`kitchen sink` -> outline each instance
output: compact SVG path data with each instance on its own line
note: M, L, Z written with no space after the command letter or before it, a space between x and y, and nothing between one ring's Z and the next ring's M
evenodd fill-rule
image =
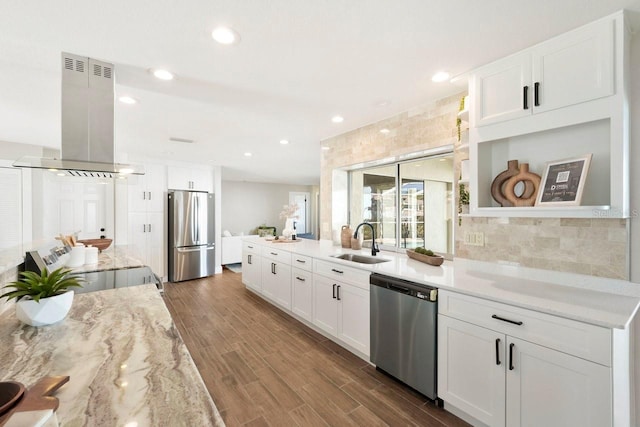
M374 264L386 262L390 261L389 259L377 258L378 257L367 256L355 254L343 254L341 255L333 255L332 257L353 262L364 264Z

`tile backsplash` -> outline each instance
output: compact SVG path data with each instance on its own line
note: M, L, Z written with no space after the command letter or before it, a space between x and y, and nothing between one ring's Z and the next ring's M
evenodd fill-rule
M463 217L460 227L455 221L455 256L480 261L517 263L521 266L619 279L629 279L629 220L600 218L587 219ZM334 197L339 200L346 188L334 189L335 172L359 163L399 156L449 144L457 144L456 118L461 96L466 95L462 93L438 101L432 104L396 115L376 123L324 140L321 161L321 239L332 239L339 234L333 221L336 214L332 201ZM484 232L484 246L470 246L464 244L465 232ZM456 177L459 176L459 161L467 158L467 150L456 150L454 154ZM384 127L390 131L385 134L379 133ZM467 141L468 133L462 135L463 142Z

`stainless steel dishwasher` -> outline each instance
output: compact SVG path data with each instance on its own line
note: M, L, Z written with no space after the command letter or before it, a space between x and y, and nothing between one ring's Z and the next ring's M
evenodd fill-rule
M370 313L371 361L379 369L398 379L431 399L438 401L436 391L437 329L437 289L407 281L373 273L370 277L370 297L371 305Z

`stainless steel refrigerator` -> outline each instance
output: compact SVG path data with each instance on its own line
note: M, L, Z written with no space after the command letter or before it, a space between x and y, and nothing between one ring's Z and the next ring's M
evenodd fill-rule
M214 220L214 199L212 193L187 191L171 191L168 195L168 202L169 282L177 282L204 277L214 274L215 267Z

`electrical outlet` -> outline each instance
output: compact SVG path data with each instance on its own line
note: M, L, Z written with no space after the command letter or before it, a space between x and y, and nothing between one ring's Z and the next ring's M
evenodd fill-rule
M476 232L466 231L464 237L464 243L465 245L474 246L484 246L484 233L482 232Z

